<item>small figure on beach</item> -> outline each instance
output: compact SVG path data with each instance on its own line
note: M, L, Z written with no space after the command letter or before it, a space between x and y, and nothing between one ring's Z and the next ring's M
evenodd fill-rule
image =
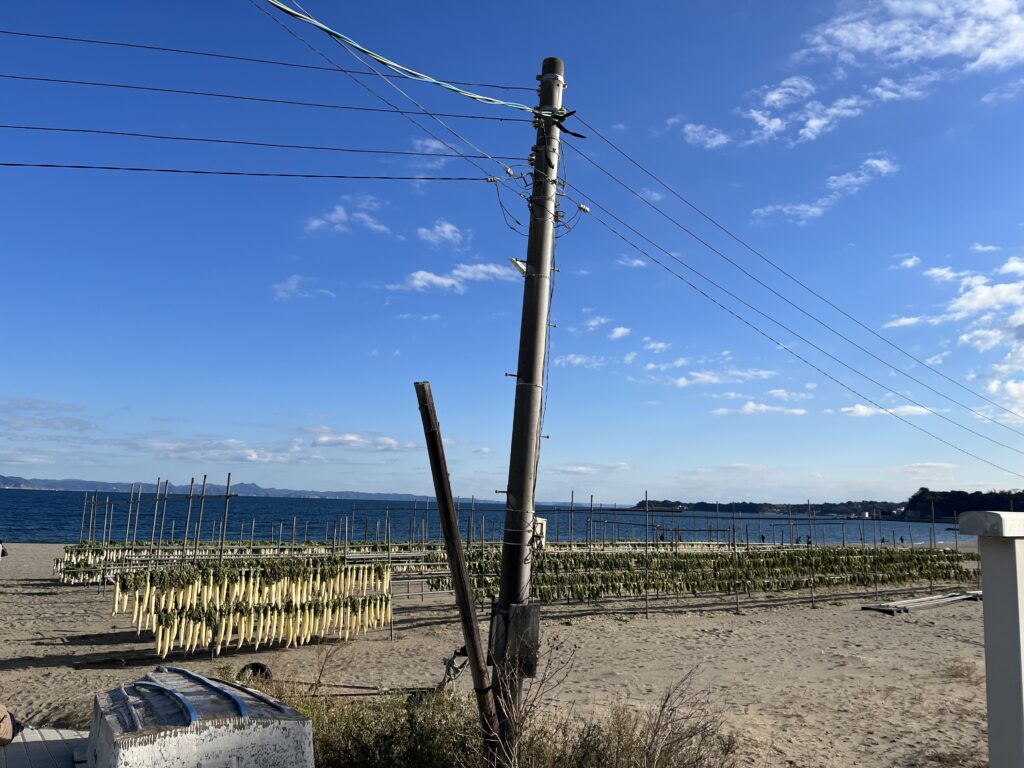
M904 543L904 537L901 535L899 540L901 545L905 544Z
M883 546L886 542L885 535L881 536L881 543Z
M764 533L762 532L760 535L760 540L762 544L764 544L766 540L766 537Z
M0 561L4 557L10 556L8 552L2 541L0 541Z
M796 544L798 545L802 543L802 535L798 535L796 539Z

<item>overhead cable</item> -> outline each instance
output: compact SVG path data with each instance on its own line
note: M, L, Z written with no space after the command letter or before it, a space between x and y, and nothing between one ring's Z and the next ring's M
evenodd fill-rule
M435 113L431 112L372 66L363 62L355 51L332 37L333 41L340 46L357 61L365 65L375 74L380 75L382 80L390 85L419 109L421 113L403 113L404 118L428 136L453 152L457 153L481 172L486 173L485 169L473 159L465 155L414 118L413 115L422 114L432 119L465 144L481 154L485 155L505 171L510 178L515 174L505 165L489 155L460 133L454 130ZM277 16L264 7L261 0L249 0L250 4L296 41L327 63L344 72L343 68L331 57L293 30ZM349 74L347 77L392 110L401 111L397 105L377 92L372 86Z
M772 316L738 296L714 280L690 265L678 256L657 243L602 205L577 187L568 185L593 206L599 209L623 226L692 273L696 275L728 296L766 319L858 376L891 394L901 398L913 405L963 430L1005 449L1024 455L1024 451L997 440L955 420L936 410L924 405L907 395L883 384L876 379L842 360Z
M620 155L648 176L676 198L751 253L756 256L796 284L869 333L908 358L970 394L1019 419L1024 419L1024 415L1007 407L953 378L880 333L839 306L733 232L668 184L653 172L627 153L595 127L581 118L576 118Z
M958 452L1008 474L1024 478L1023 474L1003 466L951 442L916 424L858 391L829 373L724 304L650 253L630 240L599 216L591 213L592 218L632 248L681 281L722 310L726 312L772 343L820 374L871 405L879 411L887 414Z
M398 74L406 78L435 85L478 102L490 105L502 106L521 111L533 113L535 109L524 104L497 99L468 91L453 83L440 80L397 63L365 47L351 38L323 24L311 16L288 6L278 0L266 0L273 6L296 19L318 28L334 39L348 47L357 50Z
M0 73L0 78L18 81L39 82L118 89L168 94L197 96L262 103L375 113L387 113L413 115L421 113L408 110L315 102L203 91L128 84L22 75L7 73ZM463 119L521 123L530 122L529 118L512 118L489 115L481 115L450 113L434 113L443 117Z
M198 136L188 136L87 128L8 124L0 124L0 130L14 130L36 132L45 132L135 138L169 141L206 143L252 147L334 152L345 153L440 158L473 157L477 159L485 159L486 155L469 156L454 152L401 150L345 147L271 142ZM506 160L517 160L522 159L510 156L494 156Z
M991 422L1024 438L1023 432L1006 423L977 410L921 380L907 371L884 359L778 291L755 275L725 253L694 232L638 191L631 187L610 171L605 168L583 151L566 141L565 144L570 147L588 162L649 207L656 211L674 225L693 239L746 276L793 308L873 359L950 402L965 409L979 418Z
M214 52L118 41L105 40L0 29L0 34L25 38L99 45L212 58L242 62L318 71L334 72L337 68L293 62ZM450 83L472 87L490 88L498 90L535 91L535 87L449 80ZM361 76L374 75L377 73L364 70L341 70L347 73ZM386 77L405 77L404 75L392 74Z
M278 172L235 171L203 169L140 167L83 164L7 162L0 161L0 167L18 168L89 170L198 175L215 176L320 179L349 180L412 181L479 182L500 182L504 179L493 177L424 176L333 174Z

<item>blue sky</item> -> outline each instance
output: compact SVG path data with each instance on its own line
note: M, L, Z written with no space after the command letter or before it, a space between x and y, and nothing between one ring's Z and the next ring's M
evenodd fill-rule
M491 498L505 481L522 287L508 260L525 254L525 238L505 226L493 184L231 178L3 168L0 172L0 474L121 480L213 476L294 488L428 493L431 488L412 381L432 381L456 493ZM928 364L1003 407L1024 413L1024 175L1024 10L1017 2L891 1L856 3L561 4L543 23L501 4L440 2L414 6L306 4L312 15L387 56L441 78L532 86L542 58L557 54L566 60L566 105L747 242L866 324ZM558 242L548 404L537 497L562 500L572 490L630 504L638 498L821 500L906 497L918 487L1022 487L1021 478L956 451L948 442L1009 470L1024 472L1022 421L915 363L819 301L724 235L592 135L572 143L757 277L897 368L878 363L758 286L568 149L566 179L664 248L790 328L789 332L710 290L788 347L865 396L858 397L721 311L584 215ZM0 79L4 123L396 150L435 151L435 140L399 116ZM370 106L381 103L343 74L3 36L1 72ZM212 4L20 4L3 13L3 29L164 45L315 64L324 62L246 0ZM0 161L371 175L483 176L463 159L342 154L0 129ZM529 124L452 119L449 123L487 153L525 158L534 139ZM508 108L480 105L425 84L402 83L407 92L436 111L521 117ZM278 18L340 64L357 66L351 56L315 31ZM404 107L411 103L377 78L364 83ZM897 372L904 370L983 415L973 414ZM931 432L945 444L874 408L866 397ZM876 379L868 383L791 332ZM506 190L508 210L524 221L523 202ZM533 104L525 91L485 91ZM457 145L445 128L427 120L430 130Z

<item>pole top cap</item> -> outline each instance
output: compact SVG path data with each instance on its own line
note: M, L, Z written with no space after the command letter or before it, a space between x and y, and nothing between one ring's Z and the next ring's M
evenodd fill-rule
M542 75L554 74L560 76L564 76L564 63L561 58L553 57L545 58L542 64Z

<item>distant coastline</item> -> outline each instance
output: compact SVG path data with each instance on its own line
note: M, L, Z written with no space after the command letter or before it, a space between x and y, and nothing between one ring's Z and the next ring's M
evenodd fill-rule
M231 486L232 492L241 496L285 498L334 499L360 500L433 501L433 496L398 493L372 493L356 491L324 491L265 488L253 483L238 483ZM80 492L129 493L133 486L131 482L110 482L75 479L42 479L0 475L0 490L76 491ZM168 487L168 494L188 494L189 485L170 483ZM224 494L226 486L208 483L206 492L210 495ZM141 493L152 494L156 491L156 483L141 483ZM199 494L199 482L193 491ZM134 486L137 493L140 485L136 482Z

